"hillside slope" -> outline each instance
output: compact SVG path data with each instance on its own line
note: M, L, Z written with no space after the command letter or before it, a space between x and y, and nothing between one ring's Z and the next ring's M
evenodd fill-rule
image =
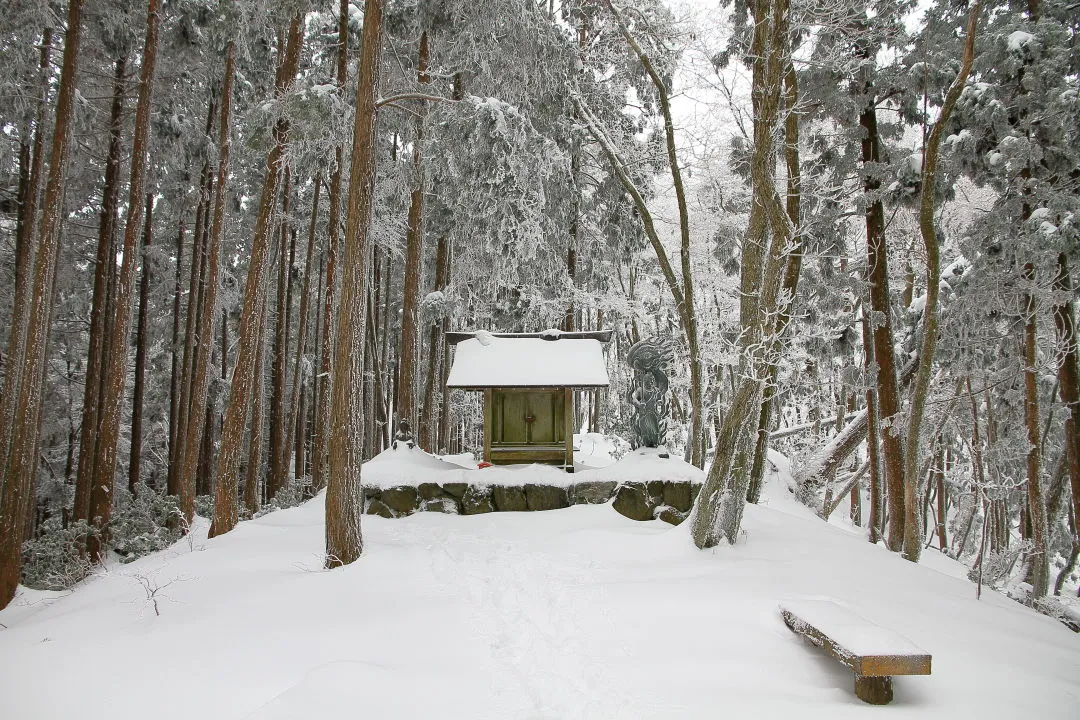
M205 526L170 550L102 573L65 596L28 591L0 616L0 715L9 720L59 718L429 718L861 718L888 714L890 718L1075 718L1080 702L1080 636L990 591L976 602L972 584L886 553L852 534L807 517L783 499L748 509L742 543L708 552L693 550L685 527L628 521L607 506L577 506L561 511L459 517L426 512L395 521L365 516L366 555L351 567L322 572L323 516L321 496L306 505L246 522L228 535L208 542ZM834 598L933 652L933 675L895 680L895 701L886 709L864 705L853 696L851 673L788 631L777 612L778 600L805 596ZM146 596L157 586L158 616Z

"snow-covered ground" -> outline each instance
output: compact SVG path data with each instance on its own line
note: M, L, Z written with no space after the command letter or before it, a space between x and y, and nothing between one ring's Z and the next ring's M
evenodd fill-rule
M258 718L829 718L1077 718L1080 714L1080 635L991 591L977 601L971 583L924 565L914 565L865 542L860 535L823 523L790 499L774 479L762 505L748 507L741 544L701 553L691 547L686 526L631 522L603 504L546 512L462 516L422 513L398 520L364 517L366 551L361 560L341 570L322 571L323 499L244 523L226 536L207 541L205 522L172 549L98 575L68 594L25 591L0 619L0 716L6 720L61 718ZM779 601L830 597L933 653L933 675L895 679L895 701L884 709L855 699L850 671L791 633L780 620Z

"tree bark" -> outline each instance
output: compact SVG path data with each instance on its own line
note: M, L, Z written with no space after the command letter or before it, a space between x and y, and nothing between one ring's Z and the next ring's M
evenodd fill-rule
M1026 310L1024 328L1024 369L1025 389L1024 414L1028 440L1026 496L1029 519L1031 523L1033 547L1032 558L1032 595L1035 600L1045 597L1048 591L1049 565L1047 542L1048 531L1045 505L1042 498L1040 440L1037 376L1037 364L1036 305L1032 294L1027 294L1026 299ZM1035 274L1033 265L1029 263L1024 266L1023 278L1034 285Z
M148 0L145 38L140 67L139 86L131 160L128 205L129 216L126 220L121 251L123 256L117 277L114 320L106 345L103 372L103 385L99 420L100 424L94 463L94 482L90 496L90 516L103 534L111 516L123 395L128 359L128 339L130 335L138 236L142 227L143 201L146 186L152 97L159 21L159 0ZM93 558L98 559L101 535L89 537L87 550Z
M321 178L316 176L306 250L304 275L300 301L296 348L293 367L293 392L288 406L287 429L289 435L284 450L286 460L292 456L294 447L297 453L294 477L304 478L303 439L302 425L305 418L302 406L303 394L306 388L306 380L303 376L303 368L302 359L306 351L309 319L309 296L312 277L315 266L315 243L321 185Z
M1067 414L1064 424L1064 441L1068 473L1072 495L1072 512L1074 533L1080 526L1080 366L1077 349L1077 328L1072 306L1073 291L1066 253L1059 253L1054 288L1061 295L1061 299L1053 308L1056 331L1061 349L1061 357L1058 369L1059 390L1061 401L1065 405ZM1080 537L1074 537L1074 547L1080 541Z
M798 101L798 85L794 66L789 60L785 62L784 77L784 155L787 172L786 212L794 229L782 287L783 304L776 322L776 337L782 336L790 320L800 274L803 255L801 225L801 164L799 146L799 123L796 108ZM767 379L758 419L758 432L755 443L747 500L755 504L759 501L763 479L778 371L776 362L769 362L767 370Z
M215 516L211 526L211 537L230 531L238 521L236 497L244 431L247 425L252 388L255 383L255 361L257 353L257 341L264 306L266 265L270 249L270 233L274 207L288 136L288 126L284 120L279 120L274 129L274 144L267 157L266 171L252 243L239 329L239 340L224 420L216 473ZM276 94L280 99L289 91L297 72L303 39L301 14L296 14L290 24L282 62L277 71Z
M940 143L956 103L966 83L973 62L976 28L982 2L976 0L969 12L967 35L960 71L948 90L939 115L932 128L924 149L921 180L919 225L926 255L926 297L922 314L923 320L922 348L911 395L904 458L904 490L903 557L913 562L918 562L922 549L923 529L917 513L918 487L919 435L929 389L937 337L937 310L940 281L940 256L934 219L936 170Z
M882 428L881 440L888 518L886 545L896 553L903 549L905 510L904 458L899 421L900 402L893 351L893 338L890 305L888 258L885 236L885 216L882 202L875 198L869 203L866 212L867 257L869 272L871 322L874 347L874 359L877 365L877 391L879 420L888 425ZM865 168L881 162L875 100L870 82L866 80L864 88L867 97L866 104L860 115L860 123L867 134L862 141L862 158ZM872 172L866 171L863 190L868 194L877 193L881 184Z
M401 338L399 358L399 391L396 410L398 419L409 421L411 429L418 427L415 395L420 333L418 317L420 279L422 268L423 238L423 204L424 182L422 146L424 135L424 122L426 102L421 101L416 118L415 139L413 145L413 160L415 184L411 194L406 241L406 253L403 292ZM430 85L431 79L428 73L429 51L428 34L426 30L421 33L418 54L418 83L422 86Z
M350 564L362 554L361 516L363 511L363 493L361 485L361 468L365 429L361 394L364 371L364 343L367 321L365 304L369 269L369 234L374 194L375 160L376 97L378 90L382 19L382 0L366 0L363 25L355 110L354 136L351 159L348 210L342 266L342 280L332 380L332 419L329 442L329 473L326 500L326 568L332 568Z
M6 607L13 597L19 581L21 566L20 550L23 540L23 521L33 498L35 459L41 400L41 384L56 267L56 252L59 242L59 227L62 220L62 195L69 151L69 135L76 90L75 77L79 49L82 0L70 0L68 4L67 25L57 101L49 171L37 235L37 247L30 298L16 298L20 302L29 304L28 313L13 316L12 340L6 358L5 392L0 401L0 454L5 479L0 504L0 609ZM17 389L17 397L10 391Z
M330 418L330 381L331 363L334 340L333 310L336 298L336 268L339 249L342 171L344 160L342 146L335 147L335 164L329 187L328 234L325 252L326 257L324 282L325 288L323 304L321 309L323 330L319 355L319 371L317 375L314 420L315 425L311 456L312 470L312 486L315 493L325 487ZM348 27L349 0L340 0L338 15L338 40L336 81L338 92L343 95L347 77Z
M180 218L178 225L176 257L175 283L173 297L173 319L171 339L171 361L169 407L169 431L168 454L170 465L168 474L173 475L171 464L178 450L178 435L179 431L181 367L182 348L180 343L182 268L185 228L184 220Z
M429 330L428 353L428 364L425 385L425 390L418 436L421 446L430 452L438 452L438 412L436 406L436 398L445 388L436 387L439 363L441 358L443 337L441 332L442 318L433 321ZM437 243L436 256L435 291L442 292L446 287L449 256L448 251L448 243L445 237L440 236ZM441 400L445 404L445 397Z
M195 497L199 489L197 478L209 478L209 472L199 472L199 467L208 465L209 458L204 448L209 448L213 438L208 436L207 427L212 428L213 418L208 423L206 417L209 412L208 393L218 290L220 286L220 259L230 155L232 89L235 48L231 40L226 49L225 72L220 100L218 160L212 207L213 215L208 236L200 254L201 291L189 301L188 314L194 316L194 323L189 322L191 341L191 369L187 407L180 446L178 491L180 508L188 524L193 520ZM223 354L221 361L223 365L226 359Z
M142 268L140 283L135 365L134 385L133 389L128 488L130 493L134 495L141 476L141 455L145 374L146 368L148 307L150 278L150 251L152 244L153 220L153 193L147 193L143 237Z
M722 538L733 544L738 538L749 485L758 418L763 397L765 371L778 350L776 321L781 282L781 270L793 236L791 221L776 192L774 136L779 115L780 91L784 69L788 61L789 6L786 0L757 0L753 6L754 30L751 53L754 58L751 96L754 110L754 144L750 164L753 206L758 206L771 239L763 256L742 264L742 273L753 275L754 282L742 282L743 287L753 287L757 301L752 312L741 317L740 367L743 378L734 394L715 447L714 460L697 501L691 521L691 534L698 548L717 546ZM759 228L751 227L747 233L763 232Z
M291 172L286 166L282 185L281 216L279 229L278 270L274 341L271 364L270 426L269 442L270 470L267 482L267 500L272 499L285 484L288 464L288 459L285 455L288 432L286 426L287 419L286 402L288 371L289 319L290 311L289 294L293 255L290 250L289 203L291 188Z
M123 102L125 88L126 58L118 58L115 63L113 98L110 113L109 139L103 188L98 243L95 261L95 275L91 308L91 317L84 388L82 422L80 433L80 449L72 517L75 521L90 520L90 495L94 479L94 462L99 428L98 415L101 401L102 383L102 368L105 352L109 286L114 283L116 250L115 239L120 187L119 173L122 149Z
M206 229L209 223L214 176L209 157L204 162L200 177L200 194L197 206L192 243L192 255L185 327L183 358L181 368L177 417L176 441L171 455L168 479L168 494L179 497L182 493L189 492L194 496L194 490L185 490L181 488L182 483L184 456L199 449L187 447L187 432L191 411L195 360L200 342L198 334L201 323L200 314L204 306L202 300L206 286L206 266L208 235ZM205 129L206 141L210 143L216 109L216 102L213 94L208 105Z

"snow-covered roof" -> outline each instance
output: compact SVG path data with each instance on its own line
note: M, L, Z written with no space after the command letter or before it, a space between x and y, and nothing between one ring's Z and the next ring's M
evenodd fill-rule
M557 333L551 333L544 337L497 336L481 331L473 337L457 343L455 356L447 383L448 387L477 389L491 387L606 387L609 383L601 342L595 339L571 337L559 337Z

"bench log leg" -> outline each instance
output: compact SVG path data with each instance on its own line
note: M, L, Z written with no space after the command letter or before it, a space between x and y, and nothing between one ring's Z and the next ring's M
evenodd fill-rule
M867 703L877 705L884 705L890 703L893 698L891 676L867 676L855 675L854 689L857 697Z

